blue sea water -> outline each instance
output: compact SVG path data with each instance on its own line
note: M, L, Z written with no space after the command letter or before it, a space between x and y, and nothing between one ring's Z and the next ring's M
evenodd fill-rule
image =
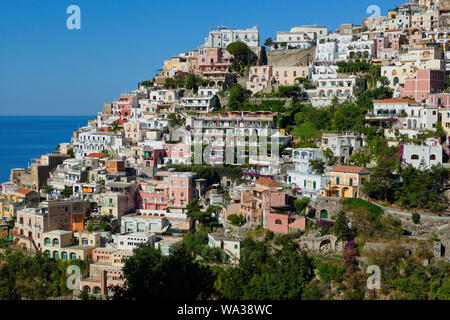
M86 125L88 121L95 118L95 116L0 116L0 183L8 181L11 168L27 168L29 161L44 154L54 152L59 143L70 142L74 130Z

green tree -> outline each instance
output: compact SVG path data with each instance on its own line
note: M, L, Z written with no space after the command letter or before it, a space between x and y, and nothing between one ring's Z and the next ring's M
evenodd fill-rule
M295 199L294 201L294 205L296 209L297 214L301 214L307 207L311 200L308 198L304 198L300 199Z
M145 244L134 250L134 254L125 260L123 270L126 281L126 289L115 287L114 299L119 300L169 300L186 301L201 300L209 298L214 291L214 278L212 272L207 266L203 266L194 261L193 257L185 247L184 245L174 246L169 256L164 256L150 244Z
M249 96L249 95L245 93L244 89L241 85L237 84L236 84L229 89L229 94L228 105L227 105L230 110L239 110L242 105L248 100Z
M61 193L64 197L68 198L69 197L73 194L73 188L71 187L66 187L66 189L65 187Z
M266 39L264 43L264 46L271 46L273 43L273 41L271 37L270 37Z
M324 174L325 170L325 164L323 160L321 159L312 159L314 160L309 160L309 165L312 170L315 174L320 175Z
M228 219L232 225L237 226L241 226L244 222L244 217L241 213L240 215L234 214L232 214L227 217L227 221Z
M352 238L352 234L350 229L348 225L349 221L345 212L341 210L341 211L338 212L334 226L334 232L338 239L346 241L350 240Z

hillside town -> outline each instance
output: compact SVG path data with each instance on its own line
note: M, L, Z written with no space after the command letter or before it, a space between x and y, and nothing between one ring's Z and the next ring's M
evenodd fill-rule
M261 40L259 27L237 29L221 26L211 28L192 50L166 58L157 74L137 84L136 89L104 103L96 117L74 132L71 141L61 142L56 151L31 160L27 168L11 168L10 181L1 184L0 205L0 249L5 259L16 251L60 264L60 260L82 266L82 275L73 290L51 289L37 297L68 296L72 299L109 299L125 297L141 298L145 288L139 286L139 273L148 272L141 264L154 256L163 264L183 247L189 257L174 258L196 266L213 278L213 289L191 287L195 299L330 299L450 299L450 209L449 205L450 103L450 2L435 0L411 0L379 17L363 18L360 25L343 23L336 31L317 25L300 25ZM368 267L374 265L381 269L381 287L367 287ZM166 270L142 278L143 287L151 279L177 273L168 261ZM170 298L170 289L155 294L156 299ZM36 298L25 288L17 298Z

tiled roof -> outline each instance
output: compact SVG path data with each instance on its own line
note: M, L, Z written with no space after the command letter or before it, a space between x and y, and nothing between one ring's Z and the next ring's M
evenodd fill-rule
M409 99L385 99L381 100L375 101L375 103L416 103L416 101Z
M354 173L369 173L369 171L363 167L354 166L350 166L336 165L331 170L331 172L335 172Z
M108 156L108 154L102 153L92 153L88 155L87 156L87 157L94 158L100 158Z
M262 177L256 180L255 183L257 183L269 186L277 186L275 187L281 186L281 184L271 179Z
M21 188L17 190L16 189L15 193L20 193L18 194L26 195L32 192L33 190L25 188Z

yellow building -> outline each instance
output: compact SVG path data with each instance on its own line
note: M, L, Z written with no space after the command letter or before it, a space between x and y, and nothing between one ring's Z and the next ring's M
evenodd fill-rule
M355 198L360 197L361 188L364 181L369 180L370 176L370 172L363 167L349 166L336 165L330 170L331 176L331 183L326 185L325 189L321 190L321 196L330 197Z
M12 220L16 215L17 210L23 208L23 204L7 200L0 200L0 217L1 219L5 218L8 220Z
M448 137L450 137L450 108L446 108L442 109L439 109L439 120L441 123L443 129Z

